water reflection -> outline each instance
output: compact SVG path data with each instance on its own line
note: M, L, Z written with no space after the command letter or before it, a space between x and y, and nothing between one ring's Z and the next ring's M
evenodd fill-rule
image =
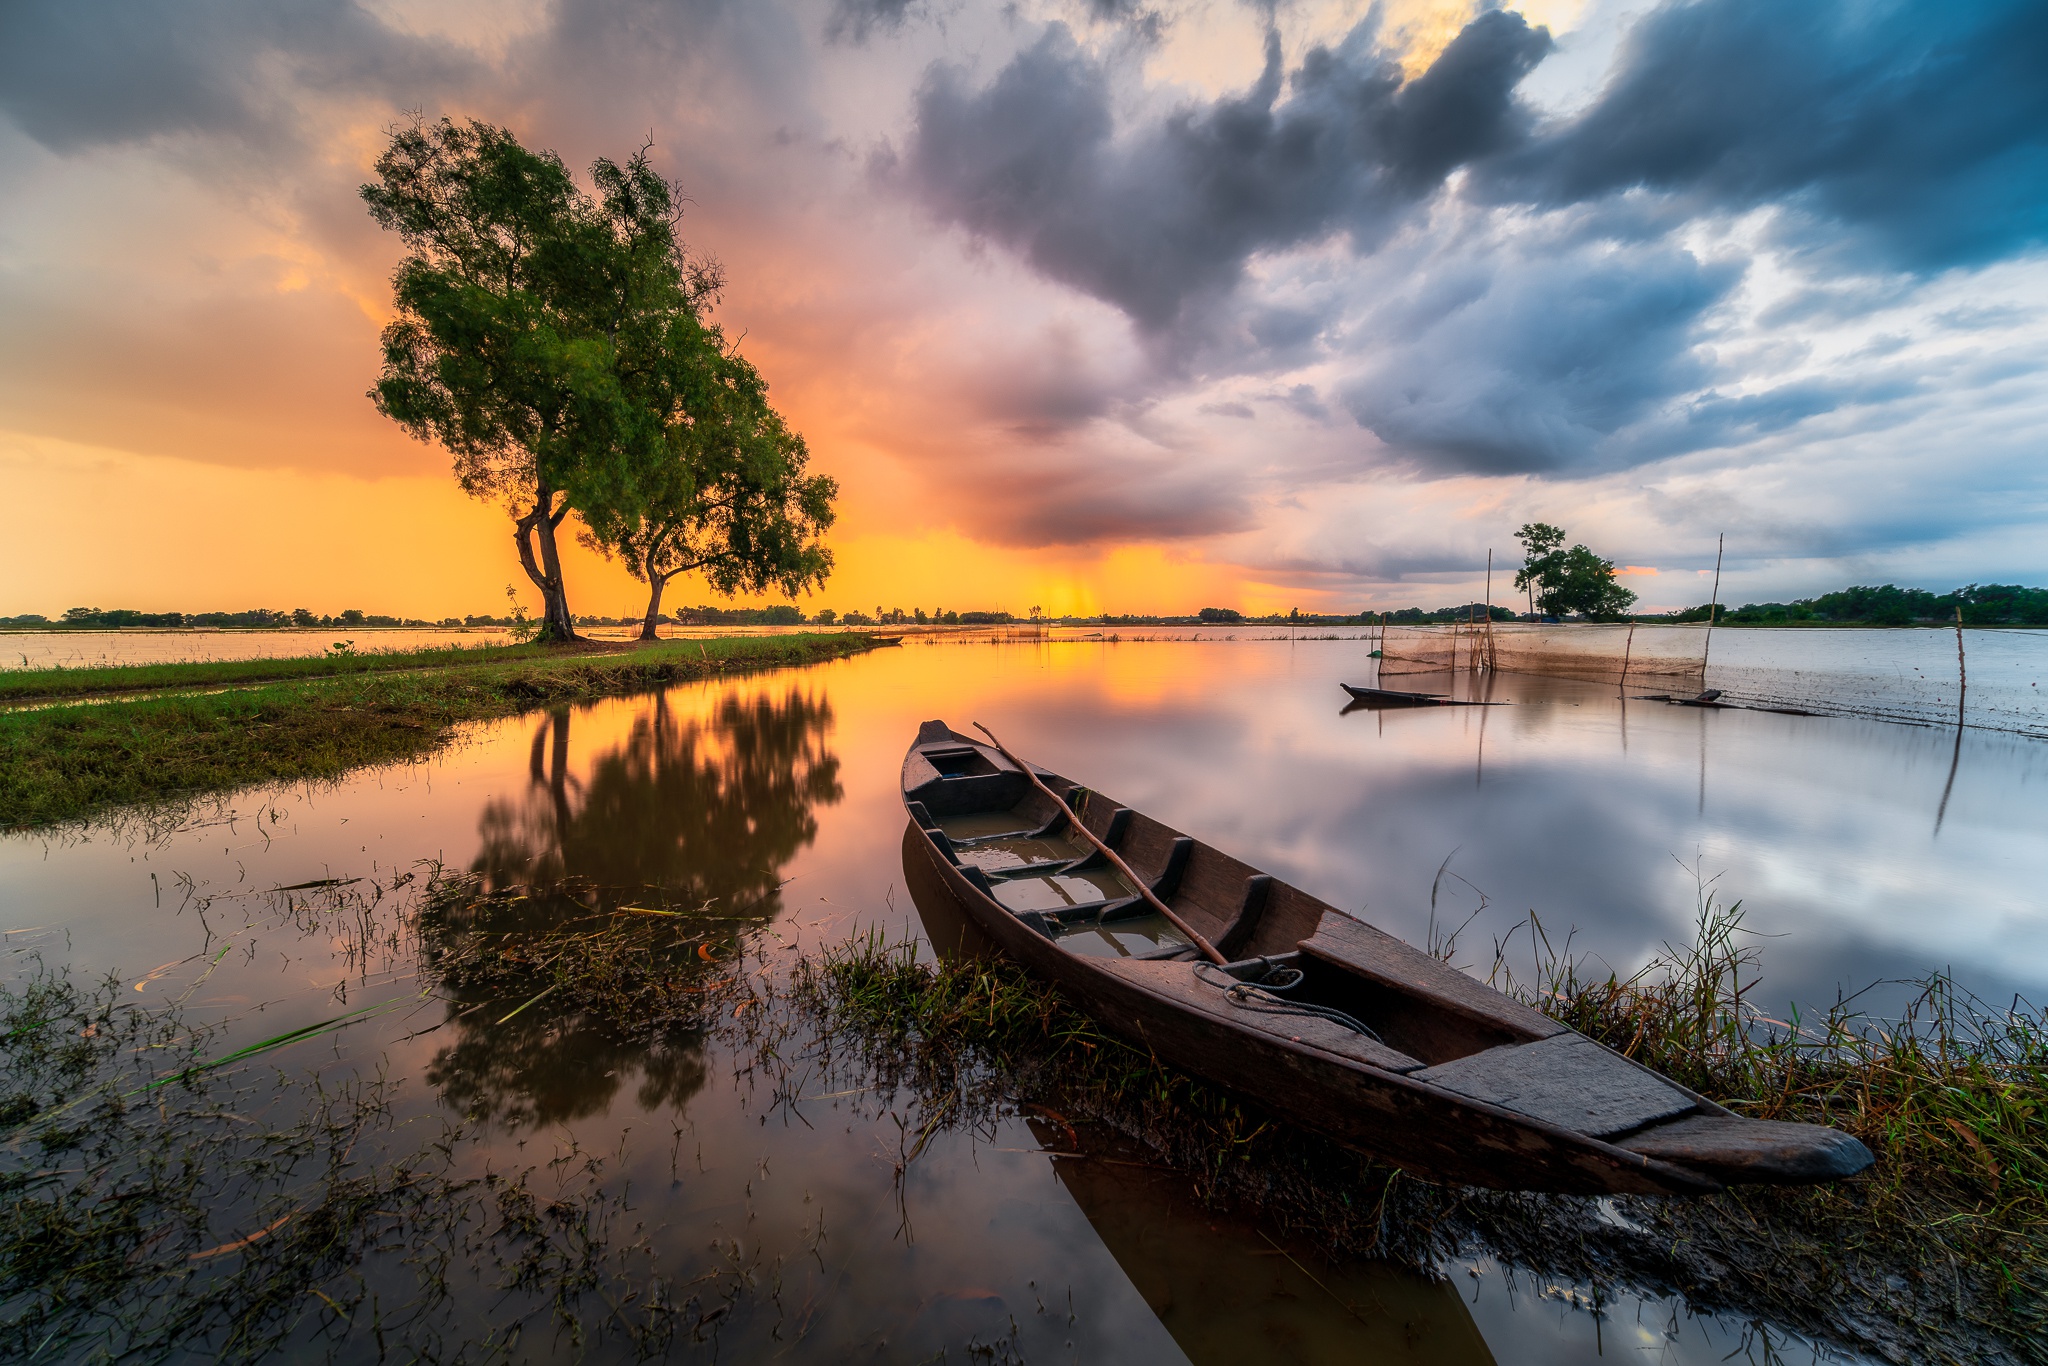
M616 915L675 913L660 922L662 970L672 979L706 982L728 973L741 937L778 917L786 865L818 835L817 809L842 799L838 759L827 744L833 715L824 699L794 688L781 697L726 695L706 715L682 718L667 695L647 700L625 739L579 767L570 741L578 713L566 707L547 713L534 728L525 790L486 802L479 821L478 893L435 906L421 920L424 961L444 964L481 935L498 955L484 991L453 979L449 1015L456 1038L437 1052L427 1072L449 1106L515 1130L556 1124L606 1112L622 1086L637 1078L637 1101L643 1109L677 1105L701 1088L706 1077L702 1038L692 1029L671 1029L656 1038L623 1036L608 1017L549 1006L550 958L566 935L603 932Z
M473 865L490 888L553 886L573 879L590 883L600 899L657 888L676 904L717 902L731 910L744 906L772 919L785 864L818 835L817 806L836 804L843 795L838 757L827 747L833 712L823 697L793 689L782 697L726 695L707 716L680 720L668 695L653 697L623 743L596 757L580 778L571 762L572 709L561 708L544 716L532 737L528 785L524 793L487 802L479 824L481 847Z
M1188 1178L1102 1154L1055 1158L1053 1169L1094 1230L1193 1366L1232 1366L1246 1362L1286 1362L1309 1366L1366 1361L1393 1366L1494 1366L1495 1359L1453 1284L1379 1262L1328 1263L1304 1249L1283 1247L1250 1223L1202 1208L1186 1190ZM1047 1149L1062 1146L1060 1130L1043 1120L1032 1120L1032 1133Z

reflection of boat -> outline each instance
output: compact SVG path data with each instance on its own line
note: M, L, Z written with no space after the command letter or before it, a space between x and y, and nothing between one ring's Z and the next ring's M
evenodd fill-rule
M1235 1089L1361 1150L1436 1179L1496 1187L1582 1192L1698 1193L1741 1182L1811 1182L1853 1174L1872 1160L1856 1139L1826 1127L1746 1120L1327 904L1056 774L1036 769L1036 781L1003 752L927 721L902 766L903 796L930 865L967 915L1009 956L1056 983L1109 1028L1139 1041L1157 1057ZM1215 946L1228 966L1195 962L1197 936ZM1077 821L1118 855L1129 875L1073 828Z
M1305 1250L1285 1250L1248 1224L1200 1207L1186 1191L1186 1177L1093 1155L1053 1157L1053 1169L1116 1261L1194 1366L1232 1366L1245 1362L1283 1360L1308 1366L1366 1361L1393 1366L1493 1366L1493 1358L1454 1286L1377 1260L1332 1266ZM1043 1120L1027 1120L1042 1147L1067 1147L1063 1130Z
M1707 689L1694 696L1687 697L1670 694L1658 694L1638 695L1636 700L1659 701L1675 705L1707 709L1729 709L1759 711L1785 715L1816 717L1821 714L1800 708L1742 704L1722 701L1723 691L1718 689Z
M1442 695L1364 687L1340 683L1340 687L1351 697L1352 703L1362 707L1377 708L1392 708L1445 706L1498 705L1493 703L1460 700Z

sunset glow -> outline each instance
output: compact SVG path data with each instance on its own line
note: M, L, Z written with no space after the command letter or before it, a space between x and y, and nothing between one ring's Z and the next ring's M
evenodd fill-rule
M657 162L691 194L684 235L729 270L718 314L842 493L832 581L800 605L1072 613L1433 607L1480 594L1491 550L1494 601L1509 602L1518 524L1554 521L1620 564L1647 611L1693 604L1724 532L1728 598L1792 597L1859 582L2039 581L2048 326L2040 192L2048 135L1989 57L2012 43L2009 7L1774 20L1755 4L1398 3L932 6L895 0L769 0L744 6L335 0L256 21L231 5L194 17L130 15L120 36L38 5L0 21L0 324L0 454L17 514L0 556L11 611L348 606L431 618L501 610L508 581L529 598L503 511L462 497L443 453L410 440L368 403L399 245L371 224L356 193L393 122L411 111L496 122L580 168L654 137ZM1988 64L1967 111L1926 134L1925 157L1867 167L1854 138L1794 157L1827 90L1832 118L1891 127L1889 63L1934 48ZM1731 104L1657 106L1661 139L1717 151L1668 162L1632 106L1685 43L1708 89L1721 54L1752 50L1784 74L1773 124ZM621 568L571 545L568 588L577 613L637 614L645 593ZM1323 129L1313 177L1203 131L1240 117L1248 129ZM678 581L667 605L710 600L701 582ZM1378 143L1338 146L1336 129L1371 125Z

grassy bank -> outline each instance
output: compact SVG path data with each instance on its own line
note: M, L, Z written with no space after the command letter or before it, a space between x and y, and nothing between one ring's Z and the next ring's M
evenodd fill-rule
M1475 1244L1523 1267L1604 1290L1679 1291L1694 1305L1898 1360L2048 1362L2048 1036L2038 1015L1975 1009L1944 980L1930 981L1915 1019L1903 1026L1838 1010L1810 1026L1772 1025L1753 1011L1754 960L1739 941L1739 915L1706 917L1700 939L1631 978L1591 977L1556 959L1524 995L1549 1013L1749 1115L1835 1124L1859 1135L1878 1157L1871 1174L1821 1188L1744 1188L1701 1200L1591 1200L1440 1188L1370 1162L1123 1045L1066 1004L1055 991L1007 964L969 961L933 966L873 939L849 946L799 970L799 995L868 1066L913 1095L934 1128L984 1124L1005 1110L1033 1116L1047 1147L1087 1147L1090 1124L1140 1148L1149 1161L1187 1173L1209 1200L1248 1209L1337 1253L1389 1256L1426 1267Z
M867 650L867 638L847 633L670 641L638 649L564 650L524 647L326 660L279 660L197 665L145 666L133 671L156 682L89 690L122 694L112 701L78 701L0 712L0 829L24 829L83 819L116 807L175 801L255 783L330 778L361 765L416 757L441 744L458 723L725 674L813 663ZM127 670L80 670L19 676L49 682L52 673L127 675Z
M459 667L563 657L569 653L599 655L632 648L618 643L594 643L568 648L530 644L430 647L404 651L345 650L309 656L0 671L0 704L11 705L93 696L111 696L176 689L208 689L280 681L297 681L431 668Z

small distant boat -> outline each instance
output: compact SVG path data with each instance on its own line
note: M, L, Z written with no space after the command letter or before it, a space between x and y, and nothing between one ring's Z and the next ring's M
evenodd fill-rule
M871 644L877 646L890 646L895 645L900 646L904 638L903 634L893 634L889 635L873 635L869 637Z
M1365 1153L1435 1180L1500 1188L1586 1193L1702 1194L1740 1183L1812 1183L1854 1175L1873 1160L1858 1139L1828 1127L1746 1119L1330 905L1060 775L1025 763L1009 751L926 721L903 760L906 876L921 898L945 896L1006 955L1050 981L1103 1024L1165 1061L1235 1090Z
M1497 705L1493 703L1461 700L1442 695L1355 686L1340 683L1340 687L1351 697L1353 703L1370 708L1387 708L1443 706Z

